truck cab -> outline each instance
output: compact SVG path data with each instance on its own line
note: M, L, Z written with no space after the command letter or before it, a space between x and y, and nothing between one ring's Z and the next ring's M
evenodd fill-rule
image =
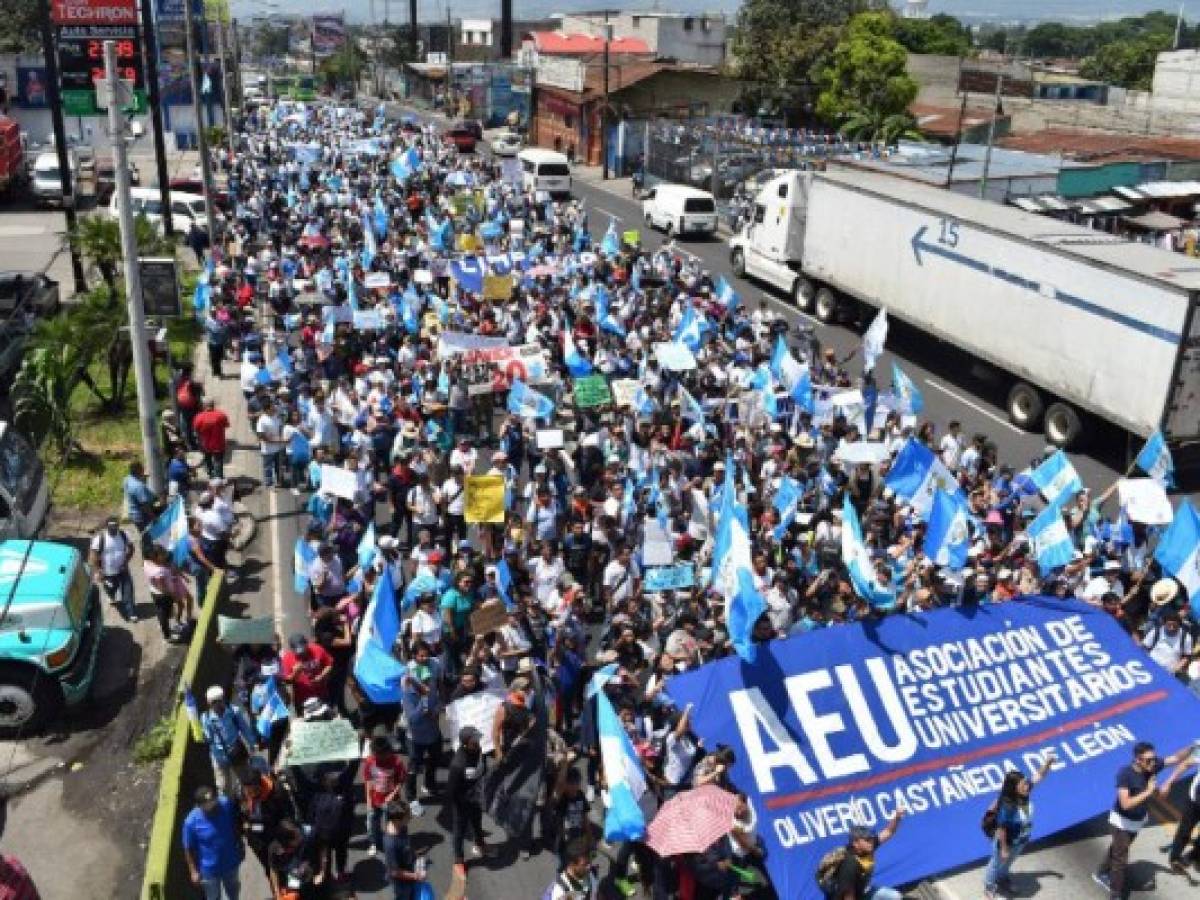
M98 588L92 582L82 553L69 545L42 541L0 540L0 737L9 738L36 732L64 709L81 703L88 697L95 675L103 622Z
M804 231L810 174L794 171L786 171L765 183L756 195L752 214L739 233L730 240L731 263L736 275L764 282L789 295L800 309L810 312L814 305L815 293L810 282L801 273L800 266L804 243Z

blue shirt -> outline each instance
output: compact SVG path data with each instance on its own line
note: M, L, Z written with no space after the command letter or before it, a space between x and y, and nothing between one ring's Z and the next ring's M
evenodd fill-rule
M236 808L232 800L221 795L217 800L217 807L210 816L197 807L191 810L185 819L182 828L182 846L193 855L202 877L208 878L221 876L238 868L244 855L236 833Z
M123 481L123 492L131 521L138 527L143 527L149 523L151 509L155 496L145 482L128 474Z

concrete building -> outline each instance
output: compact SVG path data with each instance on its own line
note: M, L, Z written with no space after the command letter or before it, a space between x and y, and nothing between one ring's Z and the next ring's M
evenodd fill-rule
M577 33L602 39L606 25L611 26L614 39L634 39L643 41L657 59L715 67L724 66L727 40L727 26L723 15L719 13L682 13L647 11L633 13L584 13L563 15L562 30L566 34Z
M463 19L459 21L457 40L457 45L465 49L478 47L489 48L493 46L498 35L495 21L491 19Z
M1200 113L1200 49L1161 52L1157 57L1151 91L1152 105L1159 110L1177 112Z

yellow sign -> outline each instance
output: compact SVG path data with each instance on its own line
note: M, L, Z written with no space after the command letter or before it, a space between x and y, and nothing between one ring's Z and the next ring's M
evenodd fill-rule
M460 234L458 237L458 251L466 253L474 253L477 248L477 242L474 234Z
M622 232L622 241L625 245L636 248L640 246L640 231L635 229L634 230L630 230Z
M513 288L513 280L511 275L485 275L483 295L486 300L510 300Z
M468 476L466 480L465 519L467 523L503 523L505 511L505 488L503 475Z

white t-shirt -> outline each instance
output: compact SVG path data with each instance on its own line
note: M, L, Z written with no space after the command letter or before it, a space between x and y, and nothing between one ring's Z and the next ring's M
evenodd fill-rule
M410 620L410 632L414 640L422 640L431 645L436 645L441 643L444 622L440 616L428 613L419 608L412 616Z
M663 777L669 785L681 785L689 767L698 750L694 741L687 735L677 738L673 731L665 738L665 755L663 765Z
M102 576L111 577L120 574L125 567L129 549L132 545L124 532L119 530L116 535L108 534L106 529L93 536L90 547L98 556Z
M952 434L947 433L941 440L940 445L940 453L942 461L951 471L957 470L962 452L962 444L960 438Z
M1174 672L1184 655L1189 655L1193 648L1193 643L1189 635L1181 628L1172 636L1163 625L1158 625L1151 628L1143 642L1144 646L1154 660L1170 672Z
M442 496L447 500L447 511L448 515L463 516L465 507L465 484L460 484L452 478L448 478L443 483L441 488Z
M636 576L636 566L631 560L628 566L623 565L618 558L607 563L603 575L603 585L608 592L612 601L619 601L628 598L632 593Z
M275 453L283 450L285 446L282 435L282 427L279 419L272 415L264 413L257 420L255 430L260 439L260 449L263 454Z
M533 581L535 596L539 604L545 606L556 588L559 579L566 569L560 557L554 557L548 562L542 557L538 555L529 565Z

